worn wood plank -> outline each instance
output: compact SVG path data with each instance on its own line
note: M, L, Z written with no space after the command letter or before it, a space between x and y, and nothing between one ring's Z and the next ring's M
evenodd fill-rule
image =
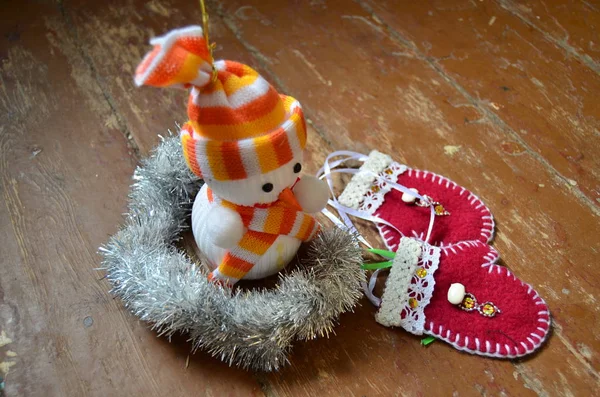
M520 395L591 394L598 386L599 337L595 328L597 313L594 260L598 252L598 219L555 171L553 160L529 141L518 141L505 130L511 123L501 111L494 119L481 104L470 102L478 87L449 83L447 71L434 68L422 48L411 45L381 23L391 16L381 10L375 17L353 2L265 3L260 1L211 3L213 37L219 45L217 56L247 62L284 91L300 99L312 122L306 170L314 173L328 152L335 149L384 150L412 166L430 169L448 176L479 194L494 211L500 228L496 245L508 266L540 291L549 303L558 327L546 348L530 360L515 362L490 360L459 353L441 342L422 348L417 337L376 325L369 302L343 317L335 338L296 344L290 367L276 374L252 374L228 368L202 353L192 356L188 370L183 369L189 346L182 339L173 345L157 338L106 294L107 286L93 270L99 259L93 252L119 224L136 152L144 155L157 141L157 134L185 120L185 92L134 88L130 75L146 49L147 37L200 20L195 2L130 0L97 3L80 0L40 7L32 19L29 6L0 11L15 23L2 29L2 104L10 117L0 132L0 170L5 206L0 208L0 221L4 232L1 265L9 271L0 278L0 326L14 342L0 349L3 358L9 347L18 354L7 378L8 395L82 395L149 394L280 395L428 395L467 394ZM425 21L410 38L417 43L428 40L433 27L448 28L448 20ZM464 70L465 78L486 81L489 72L474 67ZM401 5L396 13L413 13L419 22L418 6ZM541 114L522 112L523 122L538 124ZM35 113L27 94L35 92L43 110ZM519 19L514 13L503 21L514 29ZM514 90L529 88L526 78L514 84ZM460 41L456 38L435 49L440 52ZM90 139L81 144L81 131L92 131ZM579 117L573 109L565 107L565 117ZM470 56L477 47L464 45L463 51ZM39 219L52 227L39 230ZM580 133L594 139L589 127ZM580 79L574 83L578 90L585 86Z
M105 12L99 13L93 7L72 5L68 10L81 40L88 44L86 48L94 62L101 78L106 81L107 91L115 98L116 108L132 131L132 135L143 152L156 141L154 126L159 123L171 124L175 114L183 122L183 106L169 94L163 98L152 92L165 92L157 89L146 89L133 92L128 84L124 90L118 81L112 77L122 72L123 53L136 37L121 32L120 23L132 24L131 31L139 29L130 9L122 6L114 7L109 2L108 7L102 6ZM389 350L385 343L376 341L390 341L390 332L372 321L373 309L364 303L355 316L344 316L341 328L371 335L371 339L366 343L355 344L353 335L348 336L296 345L292 357L293 367L282 370L282 378L261 376L261 380L268 393L277 394L279 388L292 395L304 390L310 394L317 392L336 394L332 383L319 381L325 375L336 385L349 384L347 391L351 393L369 393L385 392L387 385L380 390L377 386L377 375L358 377L358 373L368 371L372 364L366 359L365 351L371 349L374 342L379 344L382 353ZM234 35L213 15L211 26L214 38L223 49L217 55L246 62L260 70L260 62L250 57L248 50L238 44ZM164 30L168 29L168 19L181 18L179 25L196 22L197 11L192 7L178 2L165 5L167 9L180 11L166 15L146 13L144 20L156 28L155 34L161 33L160 26L165 25ZM311 137L307 154L307 171L314 173L332 147L311 129ZM135 120L139 117L128 108L141 108L147 100L148 93L155 108L164 108L171 113L153 113L152 123L147 126L148 120ZM523 385L510 377L505 385L496 387L515 393L523 392ZM467 377L452 384L457 388L472 388ZM345 356L358 364L343 374ZM398 333L390 343L399 343L405 338L417 340L413 337ZM426 371L431 362L417 364L413 371ZM100 29L110 37L99 40L94 33ZM392 364L386 376L395 377L398 369ZM459 366L472 365L478 361L471 358L470 363L456 359ZM434 390L425 386L424 391L443 391L439 385ZM481 374L488 369L481 364L477 368ZM411 345L416 353L421 350L418 344ZM297 371L298 362L303 363L301 371ZM135 64L140 56L128 60ZM299 374L297 383L290 379ZM351 324L362 324L358 330ZM384 360L392 360L392 356L385 356ZM186 98L182 92L178 92L181 98ZM145 10L143 5L136 10ZM419 361L417 353L413 357ZM106 51L110 44L110 52Z
M115 110L117 120L131 138L131 143L144 154L157 144L159 134L164 135L168 129L177 134L178 129L177 124L182 124L186 119L187 96L183 90L175 89L159 89L151 87L136 88L132 81L135 68L150 47L148 43L149 38L165 33L174 27L200 23L201 17L197 2L177 1L111 1L99 3L82 0L68 1L65 7L65 13L70 23L69 29L76 34L81 43L85 43L83 50L97 78ZM236 59L251 65L256 65L256 61L223 24L216 17L211 20L211 39L217 42L217 52L228 59Z
M296 345L292 359L295 367L298 361L306 363L302 368L298 386L289 378L296 373L293 367L282 371L282 380L280 381L265 377L262 382L273 394L280 387L292 395L301 391L334 393L331 382L325 382L321 387L314 381L326 374L336 384L345 384L352 380L347 389L350 393L369 392L378 392L376 375L356 379L357 372L366 371L372 364L365 360L364 350L369 349L374 340L389 340L389 331L375 324L372 319L373 308L365 304L358 311L356 317L345 316L343 320L352 324L358 323L363 325L363 332L373 335L370 342L356 345L351 337L343 337L325 341L319 341ZM80 33L86 42L94 43L93 33L99 25L106 32L113 32L121 19L126 18L127 11L117 18L93 17L99 14L88 8L71 8L75 21L102 19L100 24L93 23L94 28L87 30L84 24L76 23L77 28L82 27ZM228 57L238 60L247 57L247 50L239 50L239 43L234 47L235 51L227 53L225 48L233 43L231 31L222 28L219 20L213 16L212 29L215 33L214 38L224 50L219 56ZM327 144L319 135L311 134L307 159L307 170L314 172L322 162L329 149ZM107 80L115 73L119 73L119 63L113 61L114 57L104 56L98 45L90 45L88 49L98 64L97 70L101 70ZM358 363L346 375L340 374L340 355L343 361L344 354L351 360ZM110 43L117 48L125 48L128 40L112 33ZM512 385L501 386L506 390L513 392L522 392L523 386L512 377L508 379ZM128 101L135 103L148 100L144 97L148 89L141 93L127 97ZM188 9L185 4L173 4L172 9L181 6L184 14L194 14L194 9ZM167 98L159 100L152 99L153 103L159 103L170 109L172 101ZM469 383L469 379L463 379L452 384L458 389ZM429 363L415 366L414 371L425 371ZM260 70L260 65L254 58L246 61ZM141 143L148 138L151 142L154 137L147 138L144 131L139 135ZM394 378L397 370L393 365L387 375ZM111 92L119 92L117 85L108 83ZM459 366L468 365L462 360L457 360ZM417 339L406 335L399 335L400 338ZM389 350L382 343L381 352ZM193 16L190 21L182 21L183 24L194 22ZM417 351L421 347L417 344L412 347ZM314 357L314 351L322 352L318 356ZM479 366L480 374L487 370ZM123 118L128 121L132 119L130 115ZM471 359L471 366L478 360ZM335 358L332 362L324 357ZM309 361L302 357L315 358ZM119 13L123 13L123 8L119 8ZM125 114L128 106L123 106ZM308 371L305 365L313 368ZM442 392L439 386L435 391ZM386 361L392 357L385 356ZM424 388L425 392L432 389ZM175 112L182 112L178 108ZM386 390L385 386L381 391Z
M13 22L1 26L0 107L0 188L3 204L0 208L1 232L0 318L2 375L6 379L6 396L187 395L193 392L208 395L263 394L251 374L233 369L205 355L191 357L189 368L184 368L190 345L183 343L172 345L149 330L108 294L109 285L95 269L100 265L96 248L116 231L126 204L126 197L136 159L132 155L113 111L80 48L56 4L34 3L2 8L2 19Z
M364 2L363 6L374 11L399 39L403 40L433 67L439 69L445 78L462 90L467 92L467 103L476 106L503 129L508 140L514 141L554 169L565 184L572 184L577 195L581 191L589 205L597 212L600 201L600 159L595 154L600 148L600 106L595 96L600 88L600 74L558 45L495 2L457 1L431 2Z
M495 379L510 386L512 377L538 392L559 393L592 390L598 385L597 362L592 352L599 349L597 336L589 334L588 324L594 323L598 310L594 302L597 289L587 281L594 270L589 261L597 255L598 243L594 236L598 231L597 217L588 204L573 195L573 188L564 182L541 156L506 131L506 121L493 117L479 106L468 101L464 92L421 57L414 47L398 39L375 17L355 3L318 2L307 5L233 1L223 5L221 15L242 41L263 60L263 67L281 88L300 99L316 127L334 147L366 151L371 148L388 149L399 159L417 167L439 172L476 191L492 209L498 220L498 238L496 244L506 264L525 280L533 284L548 299L558 325L554 337L543 352L531 360L507 368L496 362L473 360L468 383L457 370L439 375L450 389L464 387L482 376L481 365L492 365ZM448 368L459 368L466 356L448 351L443 354L408 358L411 367L424 374L423 362L452 361ZM315 369L296 363L295 373L274 377L278 391L290 390L290 381ZM330 370L337 375L319 381L334 391L340 375L331 364ZM347 365L362 374L360 380L350 376L345 381L365 382L359 359ZM395 385L394 372L390 370L376 384ZM470 79L486 75L486 70L470 69ZM540 115L531 112L524 122L539 123ZM387 352L372 360L390 361L392 353ZM394 339L399 331L386 330ZM298 382L296 391L309 386ZM374 345L354 340L355 345L363 343L372 349ZM340 337L331 343L346 343ZM593 133L588 129L582 137Z
M600 7L597 2L583 0L566 2L566 1L547 0L529 1L497 0L501 6L521 19L528 25L539 31L546 39L563 48L569 57L575 57L600 74Z

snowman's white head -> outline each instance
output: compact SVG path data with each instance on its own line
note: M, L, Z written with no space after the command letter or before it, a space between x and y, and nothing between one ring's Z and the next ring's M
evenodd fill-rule
M244 179L224 181L209 178L205 178L205 182L213 192L215 194L222 199L226 200L238 205L249 206L253 206L257 204L270 204L280 199L285 199L289 196L290 190L298 180L302 167L302 152L294 157L287 163L267 173L252 175Z

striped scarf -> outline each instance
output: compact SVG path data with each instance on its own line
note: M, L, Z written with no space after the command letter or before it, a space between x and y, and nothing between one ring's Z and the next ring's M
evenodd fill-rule
M232 281L237 281L245 276L274 243L278 236L284 235L296 238L302 241L309 241L320 231L320 225L313 216L301 211L299 207L295 208L286 202L279 200L267 206L258 205L253 207L237 205L214 197L210 189L208 189L208 200L218 205L222 205L235 211L241 216L243 224L248 230L236 246L228 251L218 267L218 272Z

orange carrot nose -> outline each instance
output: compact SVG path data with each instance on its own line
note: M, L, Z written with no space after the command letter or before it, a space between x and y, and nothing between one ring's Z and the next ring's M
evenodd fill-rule
M302 209L297 200L295 196L290 188L286 188L281 192L279 196L279 200L288 205L299 211L303 210Z

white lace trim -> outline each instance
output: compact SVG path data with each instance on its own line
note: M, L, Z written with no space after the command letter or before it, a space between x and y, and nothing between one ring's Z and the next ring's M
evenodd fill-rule
M354 209L358 209L361 202L363 201L364 195L368 192L376 178L372 175L359 172L353 176L351 180L337 200L343 205ZM379 174L385 171L392 162L392 158L388 155L379 152L374 150L369 155L362 166L360 168L361 171L370 171L368 172Z
M429 245L422 241L412 238L402 237L385 288L380 309L376 316L376 320L383 325L390 326L399 326L416 335L422 335L424 331L426 318L424 312L425 307L429 304L435 287L434 273L439 267L441 248Z
M375 317L377 322L385 326L401 326L400 308L404 307L408 299L408 288L412 277L417 267L421 253L421 244L416 240L408 238L402 238L387 279L385 289L383 293L380 308Z
M373 215L378 208L383 204L385 195L393 188L385 181L390 181L395 184L398 180L398 176L405 172L408 168L407 166L394 162L393 161L390 165L378 174L386 180L379 179L375 179L372 183L363 193L362 200L358 208L358 210L367 212L369 215Z
M425 308L430 302L435 286L434 272L439 268L441 248L429 245L423 242L422 250L422 254L419 262L419 266L413 275L408 291L409 298L405 305L401 310L401 316L403 319L401 325L407 331L417 335L423 334L426 319L424 312Z

